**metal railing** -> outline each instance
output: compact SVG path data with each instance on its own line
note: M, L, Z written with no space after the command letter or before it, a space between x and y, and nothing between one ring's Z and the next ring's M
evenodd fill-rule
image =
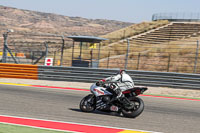
M133 79L136 85L149 86L170 87L178 88L193 89L200 89L200 74L190 74L182 73L162 72L143 71L131 70L127 70L127 72ZM63 67L59 66L57 67L39 66L38 69L39 73L37 74L39 75L38 79L43 80L64 81L83 82L87 82L92 83L104 78L114 75L118 72L119 72L119 69L102 69L92 68L72 67Z
M162 20L176 21L180 21L195 22L199 22L200 20L200 13L157 13L152 15L152 19L153 21Z

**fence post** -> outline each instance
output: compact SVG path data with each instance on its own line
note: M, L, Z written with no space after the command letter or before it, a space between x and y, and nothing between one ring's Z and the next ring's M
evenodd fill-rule
M135 69L139 70L140 58L140 52L138 55L137 68Z
M72 49L72 62L74 58L74 44L75 42L73 40Z
M34 52L32 50L31 52L32 64L33 66L34 62Z
M45 48L46 48L45 53L45 58L49 57L48 56L48 43L46 42L44 42Z
M90 61L91 59L91 63L90 67L93 67L93 47L90 51L91 58Z
M167 72L169 72L171 59L171 53L170 55L169 53L168 60Z
M3 50L2 63L6 63L7 61L7 53L9 52L15 63L18 64L17 60L16 60L11 51L8 47L7 41L8 35L10 32L13 32L13 30L8 30L7 32L3 34L4 40L4 46Z
M129 48L130 44L129 43L129 39L127 39L127 49L125 62L125 69L124 67L125 71L127 68L128 58L129 52Z
M62 42L61 55L61 60L60 58L61 62L60 60L60 66L62 66L63 62L63 52L65 43L64 36L62 36Z
M107 69L109 67L109 63L110 55L110 50L108 54L107 65Z
M56 60L56 51L54 51L53 64L54 67Z
M99 43L98 56L98 68L99 66L99 65L100 61L99 63L100 57L101 47L101 43Z
M7 59L7 41L8 33L4 33L3 35L4 39L4 46L3 50L2 63L6 63Z
M199 40L197 40L197 46L196 51L195 62L194 69L193 73L196 73L196 71L198 60L198 56L199 52L198 54L199 48Z

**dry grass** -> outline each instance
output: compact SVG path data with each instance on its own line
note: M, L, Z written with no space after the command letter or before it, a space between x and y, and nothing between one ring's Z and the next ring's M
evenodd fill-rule
M115 42L122 39L130 37L136 35L146 32L152 29L154 29L161 26L168 24L169 22L165 20L166 21L156 21L148 22L144 22L137 24L132 25L128 27L118 30L102 36L102 37L107 38L112 40L114 41L110 41L113 42ZM112 39L116 39L114 40Z
M128 64L127 68L137 70L161 71L180 72L187 72L192 73L194 70L196 47L197 42L195 41L200 39L200 37L192 37L190 38L181 39L177 41L173 41L160 44L147 44L149 43L141 44L136 44L130 41L130 46L128 60ZM113 43L108 44L108 42L104 43L101 49L100 63L99 66L105 68L124 68L125 64L126 53L127 47L127 41L116 41L125 37L129 37L137 34L142 33L150 29L153 29L157 27L162 26L168 23L167 21L161 21L159 22L148 22L150 23L145 22L131 26L127 28L108 34L102 37L109 38L117 38L112 41ZM86 60L91 58L90 51L89 47L84 47L82 54L82 59ZM72 49L66 49L65 52L64 59L71 63L72 56L71 55ZM74 57L78 59L79 53L80 46L76 44ZM98 59L98 48L93 49L93 59ZM197 72L200 73L200 60L197 64ZM198 55L200 58L200 49Z
M192 37L194 38L187 39L183 39L181 40L168 42L160 44L138 44L130 43L129 57L128 60L129 60L128 69L137 69L142 70L157 71L161 71L180 72L193 73L194 69L195 60L197 44L196 40L200 39L200 37ZM106 46L103 48L107 49L107 47L112 47L114 55L119 55L112 58L108 59L113 62L111 63L113 64L118 64L120 63L116 60L121 60L125 60L125 56L127 47L125 46L128 45L124 42L125 43L120 43L113 45ZM200 61L197 65L198 74L200 71L198 66L200 66ZM110 68L114 68L118 65L109 65ZM122 63L118 66L124 66L124 62L122 61L120 62ZM103 63L102 64L106 62L105 58L101 63ZM199 49L199 53L198 57L200 57L200 51ZM138 59L139 57L139 52L140 54L140 59Z
M135 35L145 32L151 29L153 29L166 24L170 22L166 21L159 21L155 22L144 22L139 24L135 24L126 28L121 29L117 31L109 33L109 34L102 36L103 37L111 39L111 41L108 41L102 44L104 46L102 47L101 48L101 54L100 59L108 57L109 52L110 52L110 56L119 55L124 54L127 48L128 47L124 46L124 43L115 43L117 44L112 46L112 45L109 46L107 45L111 43L109 42L115 42L125 37L129 37ZM88 45L82 50L82 59L89 59L91 58L90 55L91 50ZM71 54L72 50L72 48L68 49L67 48L64 52L64 60L71 60L72 56ZM78 58L80 52L80 48L78 44L76 44L74 50L74 58ZM97 59L98 57L98 48L94 49L93 50L93 59ZM58 57L57 58L61 55L59 54L61 53L57 54ZM112 39L115 38L114 40Z

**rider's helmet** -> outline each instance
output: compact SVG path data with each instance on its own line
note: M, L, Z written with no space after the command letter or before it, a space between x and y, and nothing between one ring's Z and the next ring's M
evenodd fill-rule
M122 74L126 71L122 69L121 69L116 73L118 74Z

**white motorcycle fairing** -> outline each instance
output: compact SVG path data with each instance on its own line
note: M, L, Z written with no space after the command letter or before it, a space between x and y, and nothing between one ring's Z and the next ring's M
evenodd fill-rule
M112 95L112 93L110 93L110 92L106 90L106 88L95 85L97 84L96 83L92 84L92 86L90 88L91 91L96 97L104 95Z

